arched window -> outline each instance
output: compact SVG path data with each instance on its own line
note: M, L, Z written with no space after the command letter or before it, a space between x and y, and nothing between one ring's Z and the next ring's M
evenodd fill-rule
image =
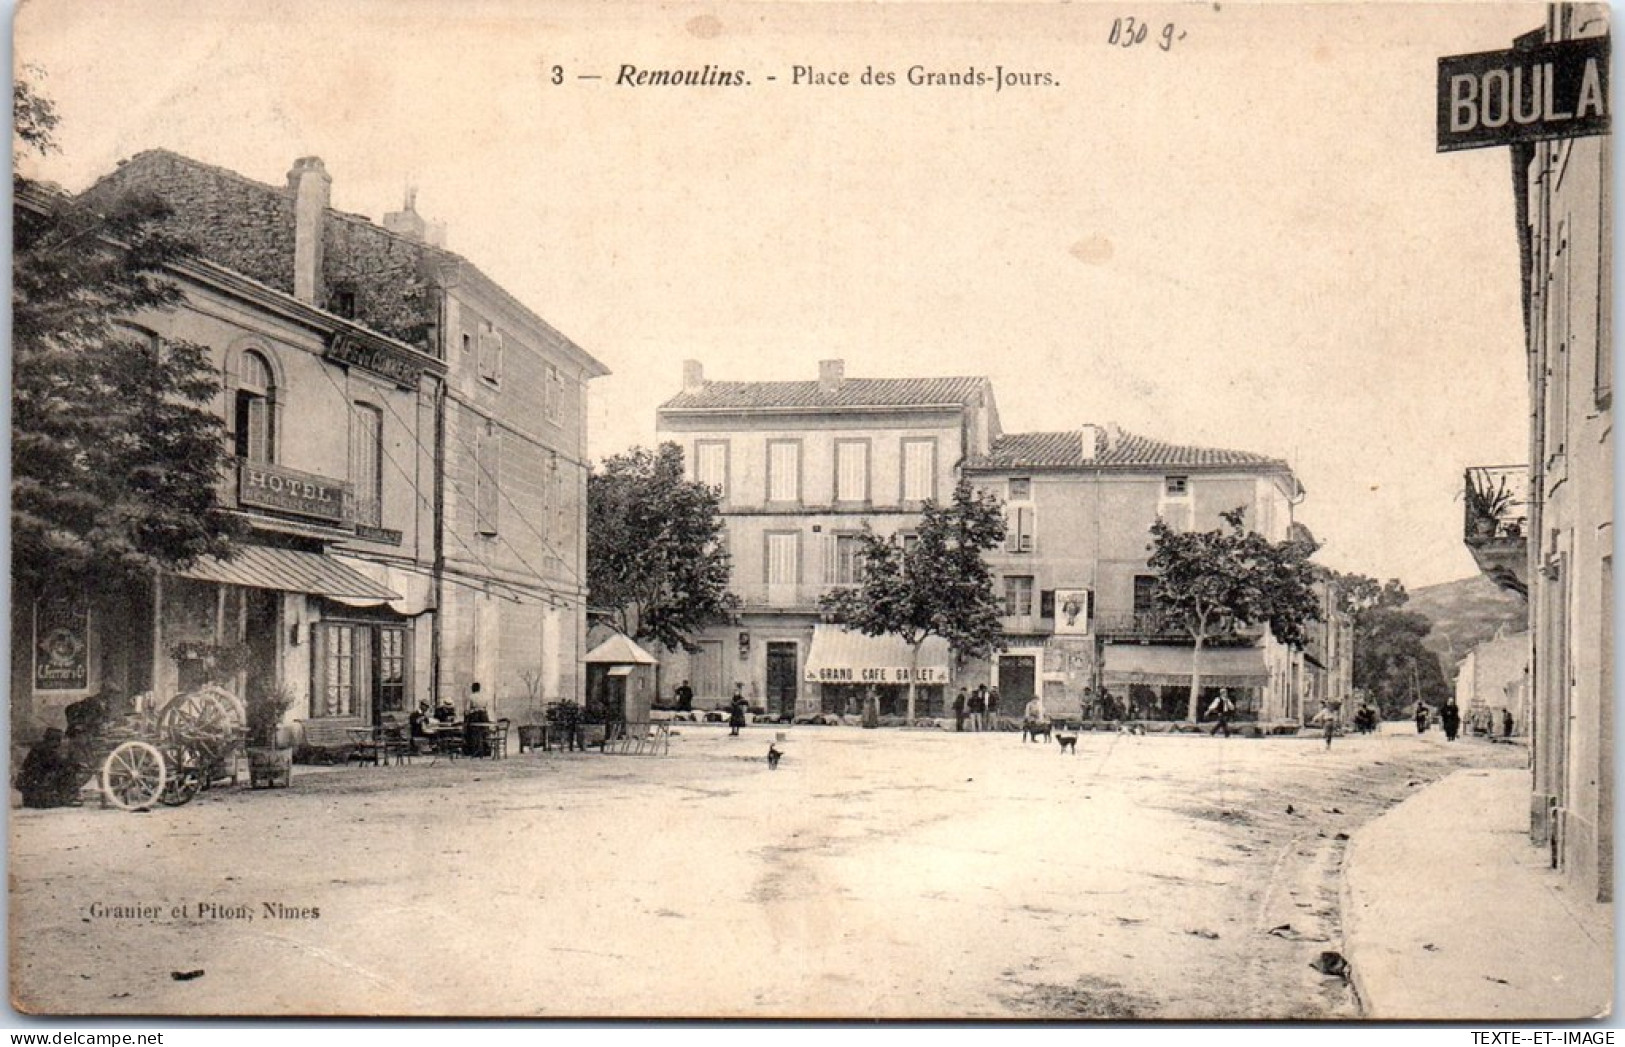
M239 375L234 408L236 453L240 458L266 463L275 461L274 407L276 403L276 390L273 372L268 360L259 352L247 349L239 357Z

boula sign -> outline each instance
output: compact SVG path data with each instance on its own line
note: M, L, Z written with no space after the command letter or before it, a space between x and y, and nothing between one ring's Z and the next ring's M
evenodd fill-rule
M1437 147L1440 152L1609 133L1608 87L1609 37L1599 37L1545 44L1529 48L1446 57L1439 59L1438 78Z

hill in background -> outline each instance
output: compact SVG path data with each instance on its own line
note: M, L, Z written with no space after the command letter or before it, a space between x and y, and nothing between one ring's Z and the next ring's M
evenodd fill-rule
M1527 630L1527 610L1525 601L1517 595L1501 589L1482 575L1475 575L1468 578L1410 590L1410 599L1404 608L1424 615L1432 621L1434 628L1425 641L1426 646L1440 655L1447 677L1454 679L1456 663L1479 643L1492 638L1502 629L1508 634Z

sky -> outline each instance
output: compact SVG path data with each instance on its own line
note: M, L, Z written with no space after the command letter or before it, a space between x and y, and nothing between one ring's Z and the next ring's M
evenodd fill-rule
M1512 182L1505 148L1435 152L1435 72L1440 56L1501 49L1545 19L1542 4L1133 5L911 2L662 4L255 0L31 0L15 16L15 61L59 107L58 151L27 170L76 191L136 152L159 146L275 184L300 155L324 158L335 207L379 219L415 187L418 212L447 228L447 241L613 372L590 385L589 452L596 458L655 440L655 408L680 389L682 360L698 359L713 380L810 380L820 359L844 359L848 377L988 375L1006 431L1062 430L1106 421L1161 440L1255 451L1288 459L1308 492L1298 516L1323 543L1323 563L1419 587L1477 573L1461 541L1463 467L1525 462L1527 405ZM627 70L737 71L744 86L636 86ZM909 82L909 69L941 78L1002 68L1020 82L1004 88ZM1128 14L1149 27L1143 44L1123 45ZM862 83L867 70L894 75L893 84ZM796 83L799 66L827 82Z

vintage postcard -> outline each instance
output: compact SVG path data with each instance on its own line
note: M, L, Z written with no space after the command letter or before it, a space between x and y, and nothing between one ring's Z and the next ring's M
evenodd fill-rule
M1529 3L578 2L574 1L28 0L14 17L9 976L15 1023L65 1016L1208 1022L1595 1022L1613 1010L1612 201L1609 9Z

